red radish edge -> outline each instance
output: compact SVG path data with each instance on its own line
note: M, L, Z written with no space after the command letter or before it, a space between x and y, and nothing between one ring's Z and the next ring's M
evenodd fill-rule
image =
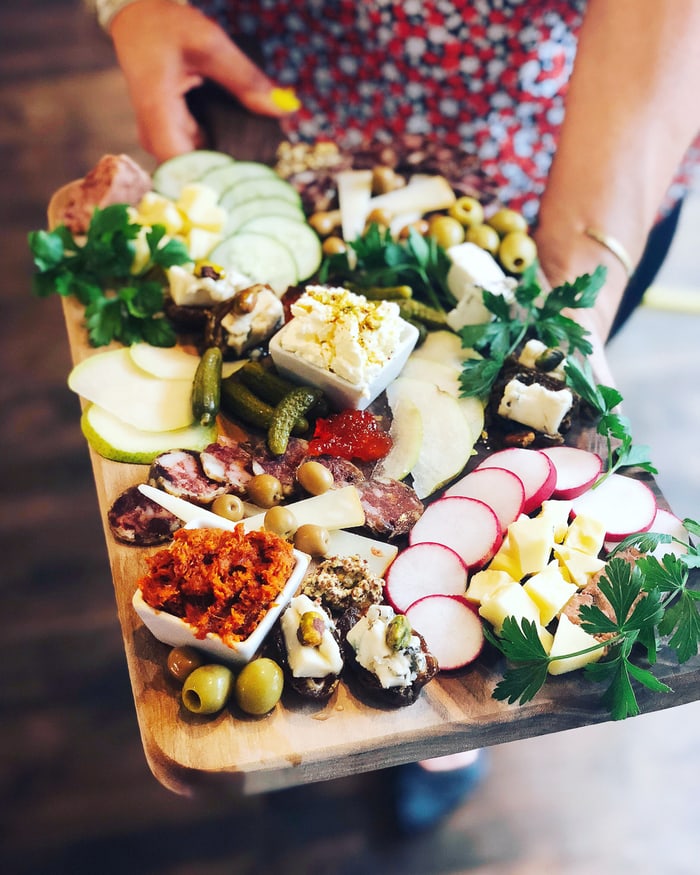
M525 492L524 513L528 514L540 506L543 502L551 497L556 483L556 469L550 459L540 450L536 450L513 447L495 452L479 464L475 470L480 470L484 468L497 467L509 470L520 478L523 484Z
M525 501L525 491L521 478L515 473L505 468L493 467L476 468L457 481L443 494L448 497L455 496L474 498L487 504L494 512L503 531L523 512Z
M599 454L581 448L565 446L558 446L541 450L550 460L554 465L556 472L556 484L552 495L554 499L571 500L585 493L599 477L603 468L603 460Z
M409 545L428 542L441 544L455 551L468 568L480 567L491 559L500 545L503 535L494 511L485 503L476 499L457 496L441 498L428 506L409 534Z
M632 534L647 531L652 527L657 511L656 499L650 488L642 481L615 473L609 475L596 487L587 491L572 502L572 516L584 514L599 520L606 529L606 540L617 542Z
M420 599L412 604L405 614L414 629L422 635L430 652L435 656L441 671L449 671L462 668L475 660L481 652L485 640L481 620L473 606L464 597L451 595L431 595Z
M463 595L466 590L468 575L467 568L459 555L449 547L442 544L426 541L409 546L398 554L387 571L385 581L385 595L389 603L397 613L404 613L415 601L430 595Z

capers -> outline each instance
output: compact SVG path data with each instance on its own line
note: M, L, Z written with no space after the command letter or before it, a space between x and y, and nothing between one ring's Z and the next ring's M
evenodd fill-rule
M291 537L297 529L297 521L292 511L281 505L276 505L267 510L264 517L264 528L268 531L272 532L286 539Z
M300 551L310 555L323 557L327 555L330 541L328 530L320 526L312 524L303 524L296 531L294 537L294 546Z
M389 622L386 629L385 638L388 647L394 651L398 651L406 648L410 643L412 633L412 629L409 620L403 615L397 613Z
M428 233L442 248L447 249L463 242L465 237L464 227L455 219L449 216L443 215L436 215L430 220Z
M341 237L333 235L325 239L322 244L322 250L324 255L329 256L345 253L347 250L347 244Z
M522 232L527 232L527 223L524 217L519 213L512 209L503 207L497 210L487 221L490 226L496 230L501 237L515 231Z
M481 224L470 227L466 230L465 241L473 243L493 255L497 254L500 243L500 238L497 231L488 224Z
M193 670L204 664L204 658L201 652L192 647L186 646L179 646L173 648L169 653L167 659L167 668L170 674L179 682L183 683Z
M216 664L206 664L195 668L188 676L183 684L182 695L183 705L190 711L197 714L213 714L223 709L227 703L233 687L233 673L227 666Z
M212 512L230 521L237 522L243 519L244 513L244 508L243 503L239 497L230 494L226 494L217 497L213 502L211 506Z
M302 463L297 470L296 475L296 479L305 491L312 495L319 495L325 492L333 486L334 480L331 470L318 461L311 460Z
M515 274L520 274L535 261L537 254L537 248L535 242L527 233L520 231L512 231L502 238L498 253L498 258L505 270Z
M238 705L245 713L258 716L266 714L274 708L281 696L283 689L284 677L280 667L274 660L264 657L260 657L247 664L241 671L236 679L235 686L235 698Z
M300 624L297 631L297 636L300 643L306 646L319 647L322 642L324 634L326 630L326 622L324 617L319 611L305 611L300 618Z
M282 485L278 478L273 475L264 473L252 477L247 485L247 492L249 500L256 505L263 508L270 508L282 502L283 494Z
M448 215L458 221L462 226L471 228L480 225L484 220L484 211L482 205L477 199L467 196L463 196L458 198L448 211Z

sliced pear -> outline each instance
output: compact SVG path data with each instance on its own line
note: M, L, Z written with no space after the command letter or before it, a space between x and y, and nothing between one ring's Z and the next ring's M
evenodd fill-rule
M401 397L392 411L392 421L390 433L393 442L391 450L379 463L377 469L377 475L398 480L404 479L412 470L418 462L423 443L423 420L419 409L410 399Z
M451 367L456 367L461 370L462 362L470 358L481 357L475 350L462 347L461 338L452 331L444 330L439 330L429 333L423 343L413 351L412 357L427 359L447 365Z
M180 347L171 347L167 348L155 347L143 341L130 346L129 351L135 364L145 372L160 379L175 380L193 380L200 358L196 354L188 352ZM222 370L222 378L229 376L242 367L249 360L245 359L240 359L223 363Z
M420 412L423 428L423 440L418 460L412 469L413 487L420 499L426 498L459 474L466 465L472 453L476 437L472 433L458 402L454 397L428 382L399 376L387 389L387 399L393 410L405 399L414 403Z
M217 431L215 426L205 427L196 424L180 429L164 432L143 431L125 423L98 405L89 404L81 416L81 429L91 448L104 458L115 461L137 464L149 464L160 454L172 449L186 449L200 451L217 439Z
M185 428L193 423L191 397L192 379L163 380L148 374L135 364L127 347L98 353L86 359L73 368L68 379L68 387L84 399L100 406L124 422L142 431L162 432Z

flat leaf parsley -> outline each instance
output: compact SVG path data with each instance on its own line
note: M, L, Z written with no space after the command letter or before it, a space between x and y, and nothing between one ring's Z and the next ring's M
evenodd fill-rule
M132 272L136 250L135 240L142 230L142 226L129 220L128 205L118 204L95 210L84 242L79 242L64 225L52 231L34 231L29 233L28 240L37 270L33 277L33 292L43 298L55 293L64 296L73 296L85 306L85 317L90 343L95 346L104 346L115 340L127 345L141 339L155 346L173 346L176 339L174 330L163 314L165 269L191 261L186 246L181 241L165 238L165 227L156 224L145 233L149 256L137 273Z

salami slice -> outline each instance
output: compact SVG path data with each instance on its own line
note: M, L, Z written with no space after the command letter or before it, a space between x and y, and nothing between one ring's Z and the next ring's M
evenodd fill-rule
M376 535L391 539L407 534L424 512L424 506L412 488L405 483L388 478L371 478L356 485L365 514L367 527Z
M343 458L325 455L309 456L309 460L318 462L330 470L333 475L335 486L356 485L365 480L365 475L361 469L352 462Z
M135 546L154 546L169 541L175 531L182 527L182 522L175 516L141 493L137 486L132 486L120 494L108 511L108 522L111 532L118 541Z
M170 494L199 505L211 504L215 498L227 491L227 485L209 478L204 470L198 453L190 450L173 450L160 454L151 465L148 483Z
M247 448L236 442L217 442L206 447L200 454L200 461L205 475L214 481L225 484L228 491L240 496L245 496L247 484L253 475L252 466L253 457Z
M300 438L290 438L287 448L284 454L280 456L273 456L265 445L258 448L253 463L253 471L257 474L263 473L273 475L280 481L285 498L291 496L297 489L296 473L297 469L307 456L308 448L308 442Z

